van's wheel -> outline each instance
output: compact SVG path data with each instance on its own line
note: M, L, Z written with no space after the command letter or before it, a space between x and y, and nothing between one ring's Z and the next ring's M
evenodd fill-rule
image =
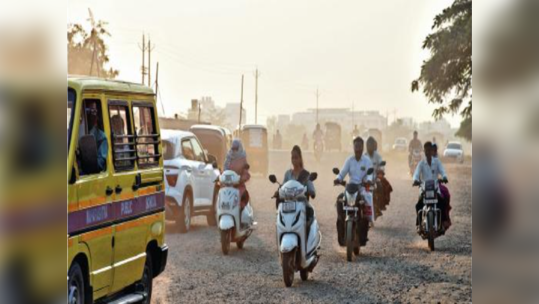
M190 230L191 220L191 213L192 201L190 193L186 192L186 194L183 199L182 205L179 209L178 215L176 219L176 224L180 233L186 233Z
M353 221L348 221L346 224L346 237L347 257L347 261L352 261L352 256L355 245L354 231L353 228Z
M85 300L86 285L82 269L78 262L74 262L71 267L68 273L69 280L68 283L68 304L84 304L86 299Z
M151 302L152 289L153 279L153 272L152 257L150 251L146 251L146 261L144 267L143 275L140 282L137 286L137 291L143 292L144 298L141 304L150 304Z
M219 189L215 187L214 192L212 206L212 207L210 211L207 216L207 219L208 225L213 227L217 226L217 217L218 219L217 210L217 205L218 193Z
M428 235L428 246L430 250L431 251L435 251L435 247L434 243L435 233L433 225L434 221L434 217L433 212L429 212L427 215Z
M296 253L294 249L293 251L285 253L282 254L282 261L283 279L286 287L291 287L294 279L295 267L295 259Z
M303 281L307 281L309 276L309 272L306 270L301 270L300 272L300 276L302 280Z
M220 233L221 239L222 251L224 255L228 255L230 250L231 236L231 230L224 230L226 231L221 230Z

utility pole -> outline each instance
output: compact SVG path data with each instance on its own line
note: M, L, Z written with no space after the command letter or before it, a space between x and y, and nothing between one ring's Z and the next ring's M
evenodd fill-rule
M141 83L144 85L146 83L144 83L146 71L145 64L145 52L147 48L145 41L145 36L143 33L142 40L142 46L139 45L139 49L141 49L142 53L142 64L141 71L142 79Z
M316 121L318 125L319 122L319 97L322 95L319 93L319 89L317 87L316 94Z
M163 102L161 98L160 99L159 86L158 80L159 66L159 62L157 62L156 69L156 74L155 87L156 97L159 97L161 104L163 115L165 115L165 111Z
M241 129L242 120L243 104L243 92L244 80L244 76L242 73L241 88L241 92L240 107L239 124L238 130L240 133Z
M201 103L199 100L198 105L198 122L200 125L201 119Z
M155 47L155 45L152 46L151 43L150 39L148 39L148 44L147 48L148 52L148 70L147 74L148 78L148 84L150 87L151 83L151 52Z
M261 73L259 73L258 68L257 68L254 75L255 79L255 124L257 124L257 115L258 97L258 79L261 75Z

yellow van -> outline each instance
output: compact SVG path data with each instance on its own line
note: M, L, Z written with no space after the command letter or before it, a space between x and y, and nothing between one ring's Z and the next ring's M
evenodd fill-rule
M68 106L67 110L68 140L68 303L90 303L103 299L125 303L151 303L152 279L164 270L167 260L168 248L164 242L165 218L164 209L165 195L161 141L154 93L150 88L138 84L95 78L70 76L68 80Z

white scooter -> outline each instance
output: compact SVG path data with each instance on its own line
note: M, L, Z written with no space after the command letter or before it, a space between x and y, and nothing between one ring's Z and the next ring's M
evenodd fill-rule
M279 201L276 224L277 226L277 243L279 247L281 266L282 264L284 282L286 287L290 287L293 283L295 271L299 271L302 280L306 281L316 265L319 259L318 250L320 249L321 237L318 223L313 213L311 225L307 225L307 190L306 186L299 182L294 180L290 180L283 185L279 185ZM317 173L311 173L309 177L310 182L317 179ZM270 175L269 179L273 183L278 183L275 175Z
M222 249L224 255L228 255L230 248L230 243L235 242L238 249L242 249L246 240L251 234L257 224L253 220L253 210L250 201L241 212L240 201L241 199L239 190L233 186L239 185L240 180L240 176L233 171L228 170L223 172L219 178L220 187L217 204L218 227L220 234Z

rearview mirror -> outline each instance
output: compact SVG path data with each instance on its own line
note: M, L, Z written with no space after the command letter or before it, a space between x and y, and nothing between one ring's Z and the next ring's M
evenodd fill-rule
M271 183L276 183L277 181L277 180L276 176L272 174L272 175L269 176L269 179Z
M338 175L340 172L338 168L333 168L333 173L336 175Z
M373 169L372 167L367 170L367 175L371 175L374 171L374 167Z
M386 165L386 161L382 161L380 164L380 166L385 166Z
M311 182L316 180L318 175L316 172L311 172L313 173L310 173L309 179Z
M95 174L100 172L98 163L97 146L96 140L94 136L90 134L82 136L79 140L79 145L78 145L81 157L80 161L81 169L82 173L87 174Z

